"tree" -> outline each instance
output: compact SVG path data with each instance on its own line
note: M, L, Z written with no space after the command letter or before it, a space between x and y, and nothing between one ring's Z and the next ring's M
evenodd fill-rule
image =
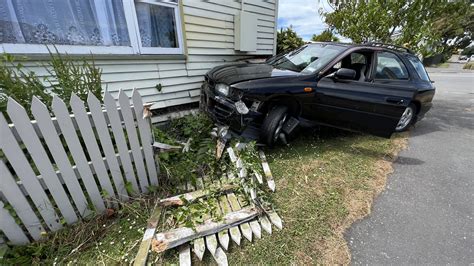
M304 43L301 37L298 36L296 32L292 29L292 26L289 27L285 29L281 28L279 32L277 32L277 54L284 53L288 52L297 48L303 45Z
M448 4L441 12L441 14L434 20L433 25L434 30L441 36L443 44L453 46L453 48L464 48L472 42L474 30L474 8L462 1L457 1Z
M394 0L390 1L380 0L370 0L368 1L341 1L333 13L323 13L326 23L333 29L343 36L350 38L357 43L374 41L404 45L421 54L426 56L445 51L448 40L463 35L466 30L472 32L472 8L468 0L451 1L443 0Z
M464 48L461 54L463 55L467 55L468 57L474 54L474 46L469 46L465 48Z
M322 42L338 42L339 40L339 38L338 37L334 35L332 31L328 29L327 29L318 35L314 34L313 35L311 41Z

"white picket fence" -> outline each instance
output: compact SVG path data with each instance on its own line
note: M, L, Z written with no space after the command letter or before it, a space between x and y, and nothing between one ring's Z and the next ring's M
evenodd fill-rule
M7 113L12 122L8 124L4 115L0 113L0 148L4 155L0 162L0 229L7 239L0 239L15 244L22 244L41 239L44 233L59 230L66 224L73 224L83 217L103 212L108 206L108 197L126 201L132 193L145 193L150 185L158 185L158 165L155 161L152 147L153 139L149 118L143 118L143 103L138 91L133 91L131 106L129 97L123 92L119 92L119 106L109 93L105 93L103 106L94 95L88 94L87 108L78 96L72 95L70 102L72 114L60 98L54 96L52 106L52 117L46 105L36 98L32 99L31 112L35 119L31 121L25 109L12 99L8 100Z

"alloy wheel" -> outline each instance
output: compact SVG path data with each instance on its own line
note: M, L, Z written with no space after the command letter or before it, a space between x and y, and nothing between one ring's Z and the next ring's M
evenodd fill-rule
M406 108L399 121L396 127L396 131L400 131L407 127L410 123L413 117L414 113L413 108L409 106L409 107Z
M280 120L273 136L274 142L276 142L277 141L279 137L284 124L285 123L287 118L287 114L284 114L284 115L281 120Z

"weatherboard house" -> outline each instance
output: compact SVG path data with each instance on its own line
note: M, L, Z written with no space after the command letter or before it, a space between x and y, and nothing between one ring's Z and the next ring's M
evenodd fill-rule
M29 58L23 65L40 76L48 76L48 71L42 66L41 61L49 59L48 48L80 58L93 56L96 64L102 69L103 88L111 92L115 98L121 89L129 96L134 88L142 95L145 102L152 103L152 108L160 113L166 113L179 107L191 109L196 107L200 97L200 87L206 72L212 67L229 62L273 55L276 51L276 25L278 0L78 0L74 1L54 0L0 0L0 52ZM166 119L166 115L153 117L155 123Z

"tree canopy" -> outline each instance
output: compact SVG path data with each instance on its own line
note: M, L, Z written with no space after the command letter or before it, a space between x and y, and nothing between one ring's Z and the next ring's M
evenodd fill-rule
M356 43L375 41L403 45L423 55L427 56L444 51L448 45L448 41L453 39L462 40L468 38L472 41L473 25L473 8L468 0L449 1L445 0L393 0L389 1L383 0L370 0L368 1L341 1L333 13L323 13L326 23L340 34L351 39Z
M327 29L318 35L314 34L313 35L311 41L330 42L338 42L339 40L340 39L336 36L334 34L331 30Z
M285 29L281 28L279 32L277 32L277 54L282 53L288 52L297 48L303 45L304 43L303 39L297 35L297 33L293 30L291 26Z

